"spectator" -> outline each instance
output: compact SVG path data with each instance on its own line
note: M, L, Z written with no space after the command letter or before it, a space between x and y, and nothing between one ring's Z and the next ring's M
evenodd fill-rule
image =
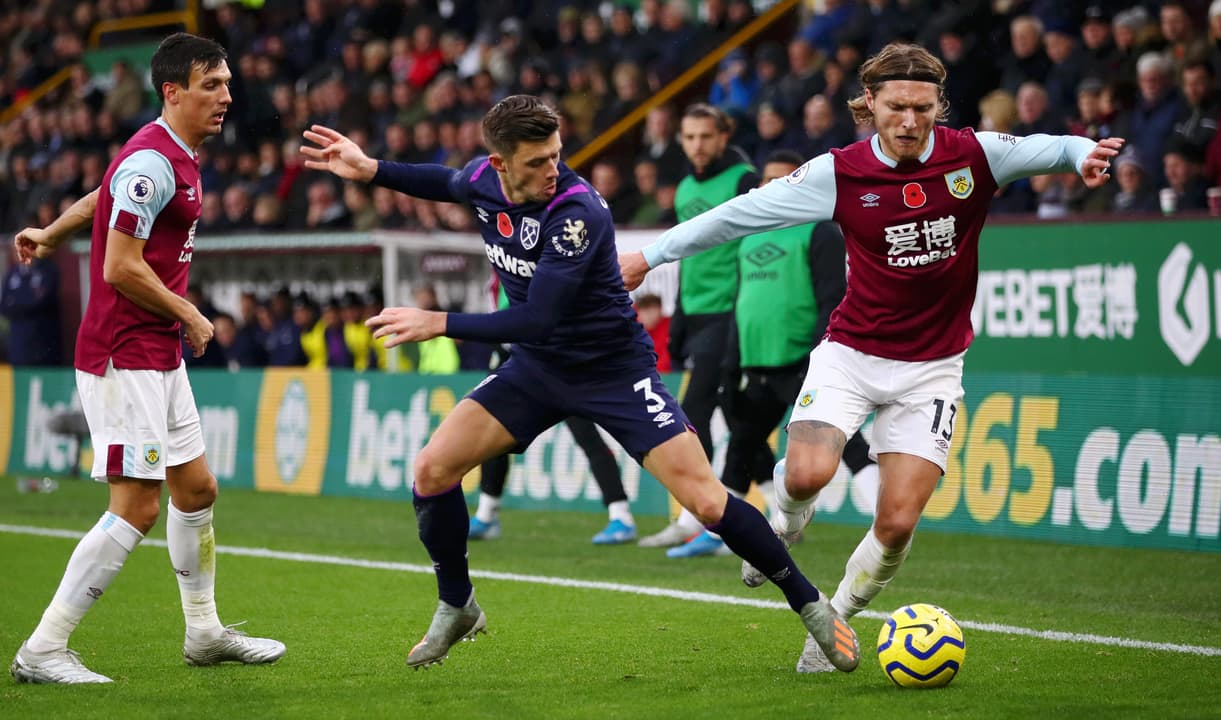
M224 362L217 367L224 367L231 371L239 370L240 365L234 358L235 345L237 341L238 333L236 323L232 315L222 312L213 317L214 336L210 346L215 345L218 355Z
M1073 29L1066 23L1058 23L1048 27L1044 40L1047 55L1051 63L1045 86L1048 97L1050 117L1058 124L1070 117L1075 111L1077 89L1084 77L1085 57L1078 47Z
M795 119L808 98L823 91L826 84L821 74L824 58L816 53L813 45L803 37L795 37L788 44L789 73L780 82L779 90L780 105L789 117Z
M103 103L103 109L113 115L120 125L134 127L139 121L139 116L144 106L144 90L140 80L126 61L120 60L113 63L110 76L110 88Z
M852 133L848 128L838 124L831 105L827 98L820 94L812 96L805 104L803 118L804 139L800 146L802 154L806 157L814 157L827 152L831 149L843 147L853 142Z
M340 310L338 301L333 299L324 304L320 323L323 328L323 335L326 357L326 367L331 368L342 368L351 369L354 365L354 358L345 338L344 325Z
M1010 41L1011 53L1002 62L1000 83L1002 88L1016 94L1021 84L1032 81L1042 84L1046 80L1051 66L1051 62L1044 50L1042 43L1043 25L1039 18L1029 15L1016 17L1010 24Z
M327 368L328 356L325 335L325 325L321 320L318 306L306 293L301 293L293 305L293 321L299 335L301 348L305 359L304 363L307 368L318 370Z
M284 229L283 209L279 200L274 194L262 193L255 200L252 215L253 230L257 232L277 232Z
M1112 36L1111 19L1110 13L1103 4L1094 4L1086 8L1085 15L1081 28L1081 36L1084 56L1083 77L1101 80L1117 78L1120 72L1120 59Z
M1070 134L1089 138L1095 140L1113 135L1110 126L1110 117L1104 115L1103 109L1102 96L1104 88L1102 82L1092 78L1088 78L1079 85L1077 92L1076 115L1068 122L1068 129Z
M1012 129L1015 135L1024 136L1039 133L1053 133L1062 132L1062 123L1058 122L1050 113L1048 96L1045 90L1039 83L1031 81L1021 84L1016 97L1018 120L1018 124Z
M223 217L221 221L220 229L229 232L240 232L252 230L254 226L252 201L249 190L244 183L235 183L227 188L223 194Z
M1221 0L1213 0L1208 10L1208 56L1210 64L1216 76L1215 80L1218 84L1213 88L1221 91Z
M273 367L302 366L306 364L307 359L302 348L300 328L294 321L294 302L291 294L287 287L282 287L273 296L271 304L271 316L273 324L267 338L267 349L268 365Z
M777 150L799 148L806 139L803 134L788 126L784 117L777 108L769 104L761 104L758 109L756 116L756 127L758 135L758 141L755 145L752 157L756 167L763 167L767 157Z
M1155 214L1159 208L1157 193L1141 163L1140 153L1130 146L1114 160L1117 187L1111 203L1111 211L1120 214Z
M0 287L0 314L9 321L9 362L15 366L59 366L62 362L60 333L61 327L59 292L59 270L51 259L38 259L27 265L18 262L16 252L11 250L11 262Z
M1215 72L1209 63L1201 59L1189 61L1183 65L1181 74L1182 82L1183 102L1175 123L1171 142L1177 143L1193 156L1204 157L1207 147L1217 132L1217 125L1221 110L1214 87Z
M1162 161L1165 140L1172 135L1175 119L1181 109L1181 97L1171 82L1171 66L1162 55L1150 52L1141 56L1137 65L1137 73L1139 88L1139 99L1136 106L1128 114L1128 139L1141 153L1142 165L1150 170L1151 177L1158 186L1163 186Z
M1208 187L1202 176L1200 159L1180 144L1172 144L1163 157L1164 176L1166 180L1166 186L1175 191L1176 199L1175 212L1187 212L1208 209L1206 191Z
M666 373L672 370L671 360L668 349L669 341L670 318L664 315L661 298L655 294L643 294L636 298L635 306L637 313L637 319L649 334L652 340L657 361L657 370L661 373Z
M594 164L591 171L590 182L609 206L614 225L626 225L633 219L641 204L641 198L636 189L623 181L622 170L615 161L608 159L601 159Z
M239 312L241 319L241 325L237 330L232 346L228 349L227 358L230 366L247 367L264 367L267 363L266 345L270 326L270 316L266 307L260 303L254 293L247 291L242 293L239 298Z
M744 118L754 105L759 89L759 82L744 51L739 48L732 51L722 60L718 68L709 97L710 104L720 108L736 118Z
M686 160L678 141L677 130L677 122L673 105L660 105L649 111L645 119L645 128L642 139L643 152L642 159L646 158L656 163L658 180L662 184L676 184L684 176Z
M938 45L941 59L947 70L945 93L949 104L947 124L952 127L977 127L979 123L978 105L983 96L996 84L996 76L991 59L982 55L974 38L955 25L948 25L938 35Z
M419 357L418 372L422 374L442 375L456 373L460 364L458 351L453 339L445 336L439 336L432 339L418 343ZM435 287L430 284L423 284L415 287L412 292L414 305L418 308L429 311L438 311L442 310L438 301Z
M379 223L378 212L373 206L368 189L361 185L349 182L344 184L344 201L346 208L352 219L352 229L358 232L367 232L378 227Z
M1204 59L1208 49L1203 39L1197 36L1191 19L1183 3L1179 0L1168 0L1162 2L1159 11L1159 25L1162 37L1167 45L1163 54L1176 74L1182 71L1186 64L1193 59Z
M309 203L305 223L306 228L316 230L329 230L350 229L352 219L346 208L337 196L333 184L328 179L317 179L309 185L308 198Z
M371 367L384 367L384 362L376 362L372 333L364 324L365 316L365 304L357 292L347 290L339 300L339 309L343 324L345 342L353 358L353 368L358 371L363 371Z
M627 225L637 227L658 227L663 224L661 220L662 210L656 197L658 189L658 168L655 162L646 157L637 161L633 170L636 190L639 194L641 201L635 213L629 220Z

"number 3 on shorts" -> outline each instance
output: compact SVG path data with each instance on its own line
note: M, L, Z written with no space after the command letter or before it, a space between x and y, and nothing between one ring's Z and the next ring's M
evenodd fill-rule
M643 392L646 405L646 411L650 414L654 414L659 412L664 409L665 405L664 399L652 390L651 378L647 377L634 384L633 389L638 392Z

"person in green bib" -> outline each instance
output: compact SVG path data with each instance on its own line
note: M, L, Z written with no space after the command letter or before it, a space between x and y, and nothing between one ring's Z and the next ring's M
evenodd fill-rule
M676 368L683 367L689 372L681 404L707 455L712 458L711 419L718 405L718 394L737 289L737 240L683 260L679 269L679 292L677 306L671 321L670 354ZM678 184L674 208L681 223L756 187L760 177L742 150L729 144L735 123L724 111L703 102L688 106L680 122L679 142L690 164L690 173ZM641 547L675 547L666 554L672 557L686 557L684 542L701 534L704 528L686 511L661 531L640 540ZM727 552L721 543L711 550Z

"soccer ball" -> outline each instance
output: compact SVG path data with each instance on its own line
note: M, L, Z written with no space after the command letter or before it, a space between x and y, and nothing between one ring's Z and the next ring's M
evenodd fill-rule
M936 688L948 685L958 672L965 657L965 645L961 628L949 613L935 605L920 603L902 607L895 611L882 627L878 640L878 660L885 674L898 686L908 688Z

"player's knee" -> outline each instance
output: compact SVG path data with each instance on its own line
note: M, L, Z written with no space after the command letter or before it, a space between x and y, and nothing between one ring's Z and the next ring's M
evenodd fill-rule
M884 547L895 549L904 547L909 543L919 520L920 513L901 510L897 511L885 512L876 517L873 526L873 531L878 540Z
M154 527L158 519L160 511L160 499L158 495L146 495L126 505L119 514L129 524L141 533L146 534Z
M187 493L187 497L182 499L183 505L179 505L179 499L175 497L175 505L181 511L186 513L197 512L212 506L216 501L218 494L218 485L215 476L209 473Z
M702 525L710 525L720 522L725 510L725 499L723 495L709 494L702 494L693 499L688 509Z
M413 464L413 479L415 488L418 493L424 495L435 494L444 490L447 483L446 481L450 474L438 454L426 445L417 455Z
M799 453L790 453L786 459L785 486L788 493L795 498L804 499L819 491L829 483L838 469L839 457L829 452L815 451Z

